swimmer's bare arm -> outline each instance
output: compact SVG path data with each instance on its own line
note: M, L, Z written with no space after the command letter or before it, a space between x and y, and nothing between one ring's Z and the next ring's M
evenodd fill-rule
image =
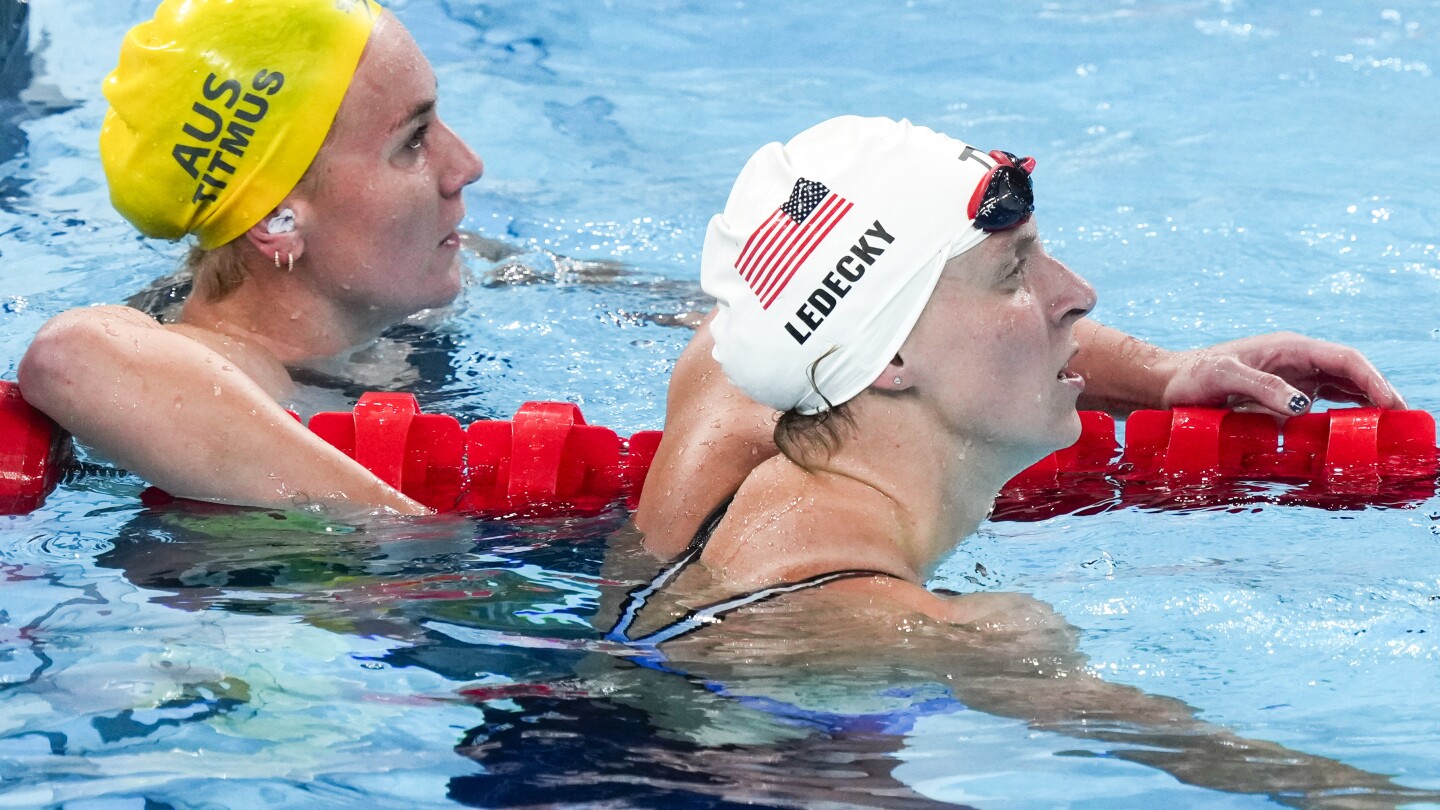
M1141 408L1167 408L1185 405L1224 406L1263 411L1286 417L1307 411L1311 400L1319 398L1391 408L1406 407L1402 398L1359 350L1286 332L1249 337L1191 351L1171 352L1086 319L1075 327L1081 350L1070 368L1087 379L1079 407L1105 410L1122 415Z
M268 352L192 326L162 326L143 313L126 307L106 306L72 310L52 318L41 330L20 363L19 380L26 399L103 456L176 496L224 503L288 507L314 502L348 512L382 506L409 515L427 511L303 428L275 402L291 385L287 372Z
M1181 701L1101 679L1088 669L1086 659L1076 651L1076 630L1046 604L1025 594L990 592L944 597L908 582L875 578L827 585L830 599L848 600L871 606L872 611L849 637L862 647L870 643L888 650L884 654L905 670L930 670L965 706L991 714L1021 720L1033 728L1112 744L1110 755L1166 771L1185 783L1229 792L1268 795L1278 803L1301 807L1393 807L1405 802L1436 800L1440 795L1403 788L1384 776L1364 771L1334 760L1297 751L1269 741L1246 738L1197 717L1194 709ZM915 627L916 613L938 622L927 628ZM1342 800L1331 793L1357 792ZM889 640L883 634L904 627ZM845 653L866 656L862 649Z
M709 329L710 313L677 361L668 390L664 437L650 469L634 521L637 528L644 532L647 549L665 559L682 552L707 515L737 490L755 466L778 454L773 439L775 410L755 402L730 383L711 355L714 340Z
M1088 669L1084 658L1074 650L1073 629L1046 627L1033 608L1021 611L1011 604L995 611L978 609L980 615L964 627L973 638L958 657L952 688L965 705L985 712L1022 719L1033 728L1113 744L1110 755L1166 771L1186 784L1230 792L1269 795L1275 802L1300 807L1394 807L1419 793L1401 788L1389 779L1324 757L1311 755L1265 740L1247 738L1198 718L1193 708L1179 700L1145 693L1133 687L1104 681ZM1365 791L1339 802L1332 792ZM1010 618L1017 612L1026 617L1019 623Z

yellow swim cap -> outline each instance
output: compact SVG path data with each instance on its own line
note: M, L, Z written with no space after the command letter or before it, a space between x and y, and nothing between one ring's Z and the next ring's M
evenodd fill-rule
M101 131L100 149L114 207L146 236L173 239L195 233L206 250L230 242L258 222L292 191L322 146L382 9L372 0L163 0L152 19L133 27L124 39L118 66L103 83L110 106Z

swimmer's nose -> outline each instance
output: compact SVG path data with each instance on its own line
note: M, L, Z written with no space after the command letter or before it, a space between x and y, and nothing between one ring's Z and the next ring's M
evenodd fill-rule
M1060 323L1077 321L1090 313L1095 307L1097 300L1097 294L1093 286L1062 263L1051 259L1056 267L1057 293L1052 310L1058 317L1056 321Z
M447 197L456 195L465 187L479 180L483 174L484 164L480 157L452 130L441 122L440 126L451 143L450 162L441 180L441 193Z

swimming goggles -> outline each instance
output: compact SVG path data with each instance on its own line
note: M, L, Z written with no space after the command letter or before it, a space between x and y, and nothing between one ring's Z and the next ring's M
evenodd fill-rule
M969 202L968 215L976 228L988 232L995 232L1010 229L1024 222L1034 210L1034 196L1030 176L1036 164L1033 157L1019 158L1008 152L996 150L988 154L997 162L977 186Z

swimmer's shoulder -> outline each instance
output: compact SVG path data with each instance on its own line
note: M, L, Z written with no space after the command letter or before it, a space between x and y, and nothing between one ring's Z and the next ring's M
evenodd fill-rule
M239 340L213 329L186 322L185 317L186 306L195 291L194 273L187 267L182 267L173 273L155 280L125 300L126 308L137 312L123 315L128 319L141 315L166 330L193 340L220 355L250 377L276 399L288 396L294 386L288 370L275 355L256 342Z
M775 411L752 400L731 384L711 354L713 344L708 317L677 360L669 385L664 436L654 458L634 523L646 533L646 546L663 557L680 553L714 508L741 487L754 468L777 453L772 440Z
M211 350L259 385L273 398L280 400L289 396L294 387L289 371L273 353L256 341L243 339L187 322L164 324L161 328L194 341Z
M129 306L109 304L74 308L55 315L43 325L27 349L19 372L28 393L46 399L42 390L47 379L65 387L65 381L115 370L141 377L153 375L172 380L197 377L205 371L203 364L218 366L217 371L240 371L277 400L291 389L288 373L272 354L260 346L231 339L212 331L182 324L163 324L147 313Z
M737 418L747 427L759 426L762 437L767 441L773 432L775 411L752 400L731 383L713 356L714 342L710 327L715 315L713 310L703 321L675 363L667 396L667 432L678 417L685 417L683 424L674 424L676 428L700 432L730 429Z

